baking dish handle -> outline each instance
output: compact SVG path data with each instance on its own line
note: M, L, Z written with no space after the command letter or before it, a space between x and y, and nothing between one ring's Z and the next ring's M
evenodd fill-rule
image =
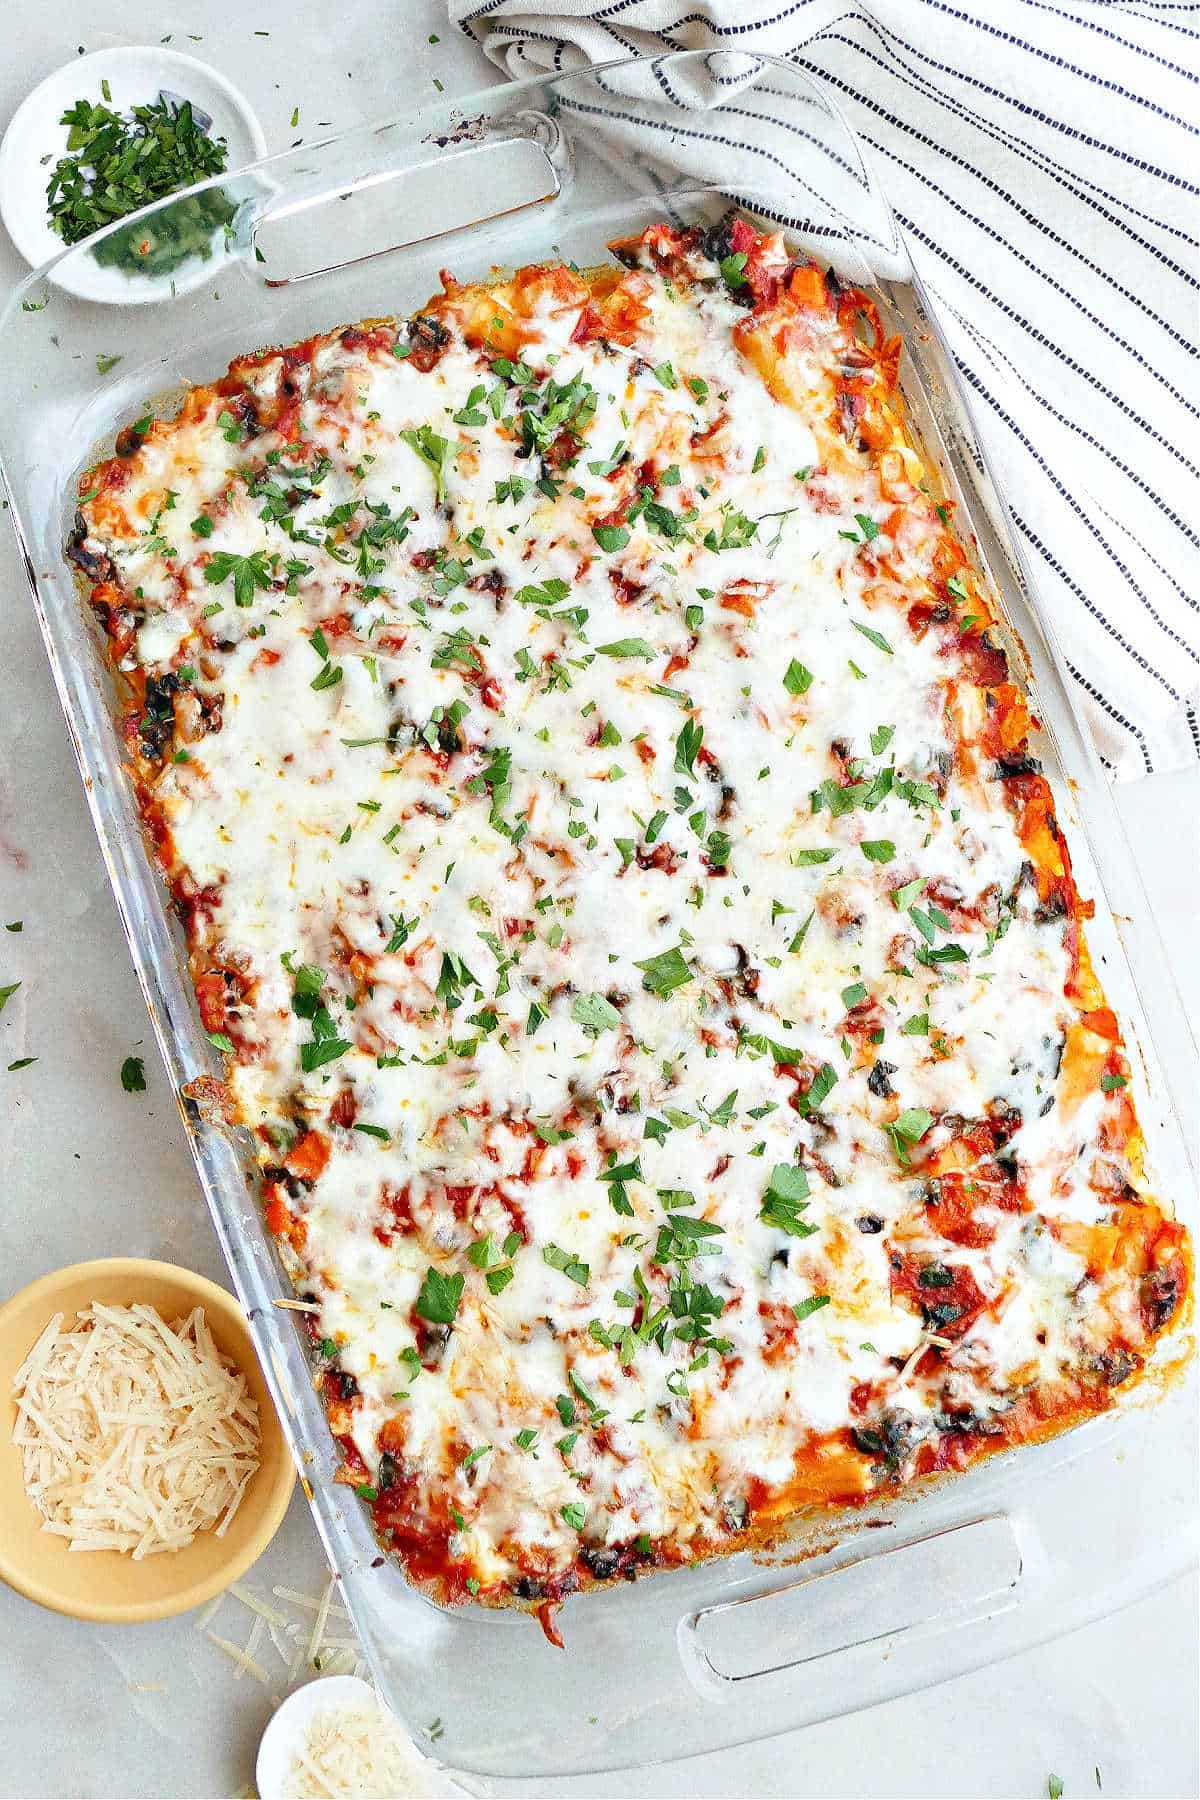
M569 180L570 164L565 137L549 114L529 110L490 123L486 131L468 128L458 144L435 138L418 146L393 167L372 167L252 212L251 241L260 278L268 288L288 287L420 243L444 237L556 200Z
M1010 1516L997 1513L910 1542L855 1557L782 1587L696 1610L678 1622L678 1648L688 1678L708 1699L746 1698L745 1683L788 1674L859 1650L889 1655L893 1645L987 1619L1016 1605L1025 1559Z

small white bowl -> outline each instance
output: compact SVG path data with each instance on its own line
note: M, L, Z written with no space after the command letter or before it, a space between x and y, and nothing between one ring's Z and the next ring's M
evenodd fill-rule
M17 110L0 143L0 215L18 251L36 268L63 252L64 242L49 223L45 191L53 165L66 152L68 129L60 123L63 115L80 97L124 113L132 105L154 102L162 89L191 101L195 109L212 116L211 133L227 140L229 173L267 154L262 128L245 98L224 76L196 58L164 48L127 46L97 51L66 64L36 87ZM144 304L209 282L225 260L220 233L216 233L211 258L188 261L170 275L129 275L96 262L79 247L63 266L48 273L48 280L80 298L114 304ZM101 84L107 82L112 99L106 101Z
M288 1696L277 1709L261 1737L256 1766L256 1787L261 1800L283 1800L293 1757L315 1715L342 1708L353 1709L369 1702L377 1703L373 1687L356 1676L330 1676L311 1681ZM427 1785L423 1791L439 1799L465 1795L469 1792L451 1779L441 1766L414 1745L414 1754L424 1762Z

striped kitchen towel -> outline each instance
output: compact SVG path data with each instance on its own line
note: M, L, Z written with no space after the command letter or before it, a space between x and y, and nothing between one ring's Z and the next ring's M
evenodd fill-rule
M561 0L537 9L527 0L449 0L451 18L514 78L673 49L754 50L785 56L826 85L848 114L891 202L910 254L938 306L990 459L1008 499L1042 598L1104 763L1120 779L1200 762L1200 346L1197 329L1200 162L1200 4L1158 0L761 0Z

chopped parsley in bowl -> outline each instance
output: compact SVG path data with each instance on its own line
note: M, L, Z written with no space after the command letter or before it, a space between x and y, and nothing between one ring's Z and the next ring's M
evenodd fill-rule
M106 104L80 99L62 115L61 123L70 127L66 154L55 163L46 189L50 226L68 246L157 200L217 175L227 167L228 145L224 137L207 135L212 119L195 111L189 101L161 90L156 101L118 113ZM186 196L152 221L144 221L104 238L92 253L100 265L152 276L168 275L191 258L210 259L214 232L232 222L236 208L221 188Z

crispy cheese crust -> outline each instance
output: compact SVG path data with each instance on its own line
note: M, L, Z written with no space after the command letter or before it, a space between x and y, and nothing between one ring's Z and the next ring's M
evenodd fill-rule
M267 1220L310 1314L331 1426L384 1544L444 1597L553 1602L582 1583L723 1552L806 1508L838 1508L1064 1428L1110 1406L1182 1313L1191 1280L1186 1235L1148 1191L1121 1034L1086 953L1083 901L990 608L898 413L898 358L871 303L737 219L713 235L654 226L589 275L552 263L440 293L411 322L372 322L241 359L168 422L139 420L82 483L76 556L126 692L125 737L143 819L187 935L200 1015L227 1060L232 1109L258 1140Z

